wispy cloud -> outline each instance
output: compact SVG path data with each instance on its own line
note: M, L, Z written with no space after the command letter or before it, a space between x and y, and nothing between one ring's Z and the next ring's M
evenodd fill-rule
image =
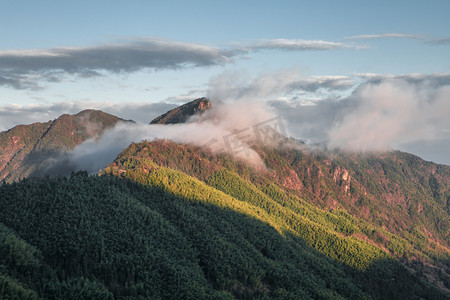
M314 93L318 91L341 91L349 88L354 85L353 79L347 76L313 76L307 77L303 75L295 69L263 73L258 76L252 76L243 72L226 72L211 79L209 83L209 89L207 95L210 99L227 100L254 100L258 101L271 100L288 95L310 93Z
M335 50L347 48L355 48L348 44L338 42L318 40L287 39L262 39L257 41L251 42L246 45L243 45L243 49L250 51L265 50L275 50L298 51L314 51Z
M174 41L155 37L147 37L86 47L62 47L49 49L21 50L6 50L0 51L0 85L16 89L29 89L34 90L42 88L41 82L56 82L63 81L67 75L73 75L83 78L105 75L109 73L129 73L145 69L155 70L180 69L196 67L206 67L227 64L239 55L247 55L264 50L295 51L313 51L336 50L344 48L352 48L352 46L342 43L329 41L315 40L285 39L259 40L248 43L239 44L226 48L222 48L199 44Z
M420 35L415 34L395 33L385 33L383 34L368 34L358 35L346 37L343 39L350 40L360 40L383 39L408 39L419 40L423 42L421 43L432 45L446 45L450 44L450 37L438 38L430 36Z
M434 45L450 45L450 37L445 37L447 38L440 38L432 39L426 42L429 44Z
M347 76L311 76L294 82L290 84L289 88L293 91L294 90L308 92L315 92L321 89L332 90L345 90L351 88L355 83L351 77Z
M398 33L385 33L383 34L366 34L351 36L343 38L346 39L354 40L373 39L379 39L389 38L410 39L424 39L425 37L421 35L412 34Z
M27 75L23 74L17 74L10 70L0 73L0 86L2 86L17 89L24 89L37 90L41 89L37 81L36 76ZM46 75L41 75L39 79L44 79Z
M141 38L134 40L87 47L65 47L42 50L14 50L0 51L0 85L16 88L37 88L37 82L42 80L53 81L58 81L63 74L72 74L84 77L98 76L105 72L119 73L136 71L147 68L155 70L172 69L178 69L188 67L204 67L223 64L229 61L233 55L230 51L200 44L186 43L151 37L152 38Z
M229 60L230 52L212 47L196 44L172 41L159 38L141 38L136 40L118 43L114 43L87 47L69 47L44 50L16 50L0 51L0 66L2 70L10 70L20 73L27 73L31 71L40 72L50 70L60 70L68 73L83 74L93 70L117 72L131 72L142 68L161 69L174 69L189 66L206 66L220 64Z
M389 80L401 80L407 82L411 84L419 85L427 88L423 90L432 92L433 88L437 88L446 85L450 85L450 74L446 73L438 73L426 74L416 73L395 75L393 74L387 74L365 73L358 73L354 74L364 80L366 84L372 83L373 84L377 84Z

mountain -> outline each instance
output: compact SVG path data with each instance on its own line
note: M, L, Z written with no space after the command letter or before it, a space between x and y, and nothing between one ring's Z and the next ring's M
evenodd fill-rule
M155 183L151 174L165 167L186 174L212 187L268 212L297 236L301 236L308 245L330 257L356 268L364 268L385 255L403 262L407 267L427 273L428 278L449 292L450 266L449 233L450 167L427 162L411 154L396 152L377 154L359 154L312 152L305 150L304 146L294 147L291 141L287 140L284 146L255 148L267 167L266 171L257 170L224 154L213 154L203 149L166 141L144 142L130 145L104 172L146 185ZM170 179L158 186L171 185ZM430 263L433 267L426 269Z
M67 177L32 179L0 186L0 285L3 298L35 299L39 298L96 299L368 299L448 299L444 271L431 274L425 263L411 257L427 254L415 249L416 243L351 215L343 210L324 210L305 199L299 198L274 177L274 173L261 173L226 154L217 155L200 148L161 140L132 144L98 176L88 176L83 171ZM395 245L403 245L407 251L403 260L392 250L382 245L381 234ZM426 280L442 286L440 290Z
M144 141L130 145L95 177L80 172L68 177L26 179L16 183L0 185L0 298L139 299L450 299L450 239L449 235L450 167L427 162L411 154L395 151L380 153L355 153L315 150L296 140L279 136L271 144L251 143L250 147L265 165L257 167L227 152L215 153L210 149L164 140ZM161 124L184 120L206 109L202 99L197 100L157 118Z
M39 169L40 164L47 159L61 152L69 151L86 140L99 135L107 128L113 127L117 122L125 120L101 111L93 110L85 110L77 114L73 115L65 114L52 121L41 123L36 123L29 125L19 125L7 131L0 133L0 181L5 181L10 182L27 177Z
M194 100L171 110L160 116L151 121L150 124L170 124L185 123L190 117L195 115L200 114L209 109L211 104L209 100L205 98L200 98L195 100Z

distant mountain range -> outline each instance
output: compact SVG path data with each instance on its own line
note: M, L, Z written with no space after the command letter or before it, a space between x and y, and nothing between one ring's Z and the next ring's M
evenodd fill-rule
M450 294L450 166L436 164L404 152L366 153L314 150L294 139L278 136L274 144L254 143L250 145L264 163L265 168L255 168L227 153L213 153L210 149L163 140L133 143L95 177L88 177L82 172L67 178L26 180L14 185L0 186L0 232L3 243L0 253L14 253L0 260L0 287L7 282L10 293L32 297L83 295L87 297L142 298L301 299L309 298L390 299L448 299ZM0 134L0 178L7 183L38 174L42 162L55 153L67 151L125 120L99 111L90 110L73 116L64 115L54 121L19 126ZM152 121L151 124L170 124L187 122L194 114L201 114L212 105L206 98L200 98L168 112ZM20 259L23 269L13 266ZM45 274L45 284L37 279Z

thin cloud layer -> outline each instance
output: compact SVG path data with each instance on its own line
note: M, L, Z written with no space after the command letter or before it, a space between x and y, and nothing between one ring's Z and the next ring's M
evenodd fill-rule
M231 62L234 57L264 50L311 51L334 50L353 47L346 44L336 42L317 40L283 39L261 40L248 44L225 48L220 48L199 44L173 41L154 37L149 37L122 42L105 44L87 47L64 47L40 50L8 50L0 51L0 85L16 89L28 89L35 90L41 88L40 82L58 82L63 80L66 75L75 75L82 78L100 76L110 73L129 73L145 69L156 70L179 69L197 67L205 67L225 64Z
M289 88L292 90L296 90L308 92L315 92L321 89L334 90L346 90L352 87L355 83L353 79L347 76L312 76L301 80L299 80L290 84Z
M10 70L19 73L38 72L50 70L60 70L64 72L89 76L89 72L95 70L115 72L131 72L142 68L161 69L175 69L187 66L206 66L220 64L226 62L230 53L216 48L197 44L172 41L158 38L144 38L137 40L123 43L109 44L87 47L75 47L57 48L46 50L18 50L0 51L0 65L3 70Z
M414 34L394 33L386 33L382 34L366 34L351 36L343 38L346 39L355 40L370 39L379 39L390 38L411 39L424 39L424 36Z
M87 77L98 76L105 72L119 73L136 71L146 68L155 70L172 69L178 69L188 67L203 67L224 64L234 55L229 51L208 46L190 43L177 42L158 38L142 38L137 40L120 43L107 44L88 47L75 47L57 48L45 50L16 50L0 51L0 85L16 88L33 88L38 80L57 81L64 73Z
M446 38L435 39L428 41L429 44L436 45L446 45L450 44L450 37L446 37Z
M19 74L15 74L9 71L4 73L5 76L0 75L0 86L9 87L9 88L18 89L25 89L36 90L40 89L40 87L36 80L29 76ZM44 75L40 77L44 78Z
M414 85L421 86L423 92L429 93L442 86L450 85L450 74L446 73L420 74L403 74L399 75L387 74L361 73L355 75L359 77L359 78L364 79L366 83L370 83L377 84L387 80L391 80L395 79L404 81Z
M262 39L248 45L244 48L251 51L266 50L275 50L298 51L314 51L335 50L347 48L353 48L353 46L344 43L328 41L318 40L287 39Z
M421 40L423 44L436 45L446 45L450 44L450 37L438 38L430 36L420 35L416 34L394 33L385 33L383 34L365 34L346 37L343 39L348 40L364 40L387 39L406 39Z
M224 101L234 101L238 100L255 101L271 100L287 96L294 97L300 94L320 92L331 93L335 91L342 91L350 88L355 84L352 78L345 76L317 76L305 77L297 69L291 69L265 73L255 77L250 76L244 72L226 72L211 79L208 84L209 88L207 95L209 98Z

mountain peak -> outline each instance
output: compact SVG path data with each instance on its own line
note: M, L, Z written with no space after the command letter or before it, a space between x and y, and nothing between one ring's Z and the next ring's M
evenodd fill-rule
M90 110L84 110L74 115L64 114L54 120L43 123L36 123L29 125L19 125L5 132L0 132L0 181L6 181L10 182L29 176L34 173L47 158L52 157L58 153L71 150L84 141L90 138L100 135L105 129L113 127L119 122L130 122L102 111L89 109Z
M170 124L185 123L191 116L203 113L205 111L210 108L211 104L207 98L203 97L194 100L171 110L156 118L149 123L152 124Z

